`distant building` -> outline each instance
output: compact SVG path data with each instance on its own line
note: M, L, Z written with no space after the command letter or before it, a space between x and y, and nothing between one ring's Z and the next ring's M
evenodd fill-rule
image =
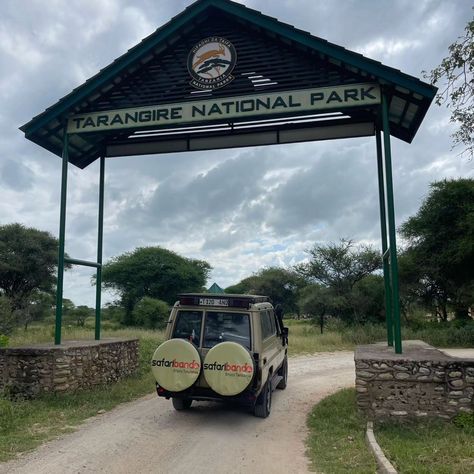
M214 282L211 287L206 291L210 292L208 293L221 294L225 293L224 289L221 288L218 284Z

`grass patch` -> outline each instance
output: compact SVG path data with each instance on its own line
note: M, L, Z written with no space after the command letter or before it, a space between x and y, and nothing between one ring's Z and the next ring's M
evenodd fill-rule
M326 331L321 335L319 328L304 320L285 320L284 324L289 327L289 346L288 348L290 356L306 354L312 354L317 352L321 352L343 350L350 350L354 348L354 343L344 340L343 333L334 331Z
M399 472L405 474L470 474L474 472L474 427L469 417L461 417L456 424L438 420L423 420L403 423L392 421L376 424L375 429L376 438L385 454ZM366 419L358 412L355 400L355 389L344 389L330 396L314 407L307 421L310 432L307 442L308 452L314 469L320 472L335 474L351 472L364 474L375 471L375 461L365 442Z
M0 398L0 461L5 461L14 457L17 453L31 450L43 442L59 435L73 430L86 419L97 414L101 410L109 410L121 403L133 400L153 391L154 387L154 381L149 366L154 350L164 338L163 332L159 331L132 329L124 329L117 331L105 332L104 337L110 336L117 337L136 337L140 338L139 365L139 370L136 375L123 380L117 383L71 394L46 395L34 400L17 401L13 402ZM33 342L42 342L43 331L34 329L19 336L15 335L10 339L10 345L17 344L29 344ZM92 339L89 331L74 329L74 336L66 339ZM50 336L43 341L52 341Z
M386 455L399 472L414 474L470 474L474 472L474 427L461 426L436 420L427 420L405 424L394 422L376 425L375 434L378 442Z
M376 467L375 462L365 443L365 435L366 421L357 411L355 403L355 389L344 389L326 398L316 405L308 417L307 422L310 432L307 442L308 452L312 465L317 472L336 474L343 473L365 474L375 472Z

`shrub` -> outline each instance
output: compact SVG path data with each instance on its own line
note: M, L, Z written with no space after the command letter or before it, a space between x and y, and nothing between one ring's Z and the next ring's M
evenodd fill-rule
M455 425L461 428L474 430L474 413L460 413L454 418L453 422Z
M9 337L5 335L1 334L0 335L0 347L7 347L9 341Z
M148 297L143 297L135 306L132 313L134 321L136 325L143 326L147 328L158 329L164 328L169 314L169 307L167 303L161 300Z

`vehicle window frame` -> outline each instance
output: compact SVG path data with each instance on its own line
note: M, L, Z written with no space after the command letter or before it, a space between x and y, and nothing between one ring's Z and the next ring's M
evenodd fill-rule
M212 309L208 308L205 312L203 319L202 331L201 346L204 349L210 349L219 343L214 344L214 346L209 346L205 345L206 338L205 334L207 323L207 318L209 313L218 313L235 314L239 314L247 317L248 321L249 334L248 337L248 346L236 341L234 341L246 348L247 350L251 351L253 346L252 339L252 318L250 312L237 311L233 311L225 310L220 308ZM225 340L221 342L226 342Z
M176 338L180 339L187 340L197 347L201 347L202 342L203 330L203 320L205 311L201 309L179 309L177 312L175 317L171 335L171 338ZM192 341L188 338L180 337L175 334L182 313L201 313L201 318L199 334L195 334L198 339L198 343Z
M269 314L268 310L260 310L259 312L260 324L262 336L262 340L266 340L273 336L272 329L270 314ZM267 335L264 326L264 320L263 316L264 314L267 321L268 321L270 331Z

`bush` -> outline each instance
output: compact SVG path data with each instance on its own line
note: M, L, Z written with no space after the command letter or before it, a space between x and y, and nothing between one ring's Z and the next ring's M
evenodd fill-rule
M453 423L457 426L464 429L469 429L474 430L474 413L460 413L454 418Z
M165 328L169 313L169 307L167 303L161 300L148 297L143 297L135 306L132 313L133 319L136 325L154 329L160 329Z
M4 295L0 295L0 334L10 334L14 326L14 320L11 303L9 298Z
M1 334L0 335L0 347L7 347L9 341L9 337L5 335Z

